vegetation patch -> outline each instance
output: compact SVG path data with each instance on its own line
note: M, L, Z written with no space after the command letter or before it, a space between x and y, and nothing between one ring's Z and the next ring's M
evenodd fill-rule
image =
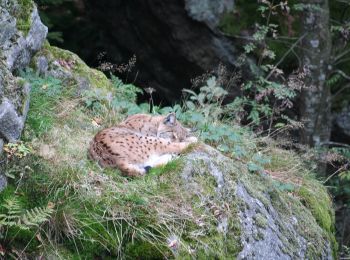
M17 11L14 15L16 18L17 19L16 22L17 29L21 31L26 35L27 35L31 27L31 15L33 10L34 4L32 0L18 0L18 3L19 7Z
M256 137L250 132L225 118L229 111L217 109L226 94L215 79L206 82L201 94L188 92L191 100L183 107L178 105L164 108L152 107L155 113L175 112L180 120L196 127L200 139L219 149L225 156L202 145L190 147L186 154L162 167L154 167L145 178L123 178L118 169L101 169L98 164L87 159L87 150L90 141L98 130L118 123L129 114L149 111L150 104L136 104L136 98L141 91L131 84L125 84L115 77L110 80L102 74L90 69L75 55L48 45L38 55L48 57L49 65L62 70L67 77L40 76L31 70L24 71L21 76L32 84L31 105L22 145L32 148L21 159L16 151L10 156L6 171L13 179L5 195L17 197L27 203L19 205L22 213L33 209L50 210L37 226L31 226L29 235L15 238L16 242L7 240L2 244L8 252L19 251L27 255L38 254L63 258L119 258L123 257L153 259L176 258L212 258L225 259L235 257L242 249L240 237L242 231L237 217L242 204L236 197L237 180L242 182L250 194L268 207L271 203L286 220L295 215L305 217L303 224L311 229L299 229L303 235L315 237L315 248L324 245L322 229L313 220L311 213L307 214L294 192L301 184L285 178L272 179L278 172L282 176L297 176L298 180L304 180L306 168L295 154L284 152L274 143L269 140ZM87 78L90 83L89 88L77 93L77 77ZM288 230L284 230L287 234L286 250L292 253L297 244ZM303 199L314 215L319 214L320 208L313 199ZM332 220L317 216L319 224L331 233ZM254 220L262 230L268 226L265 216L257 214ZM291 182L295 187L291 191L275 187L277 182ZM190 158L196 153L209 155L211 160ZM329 200L320 206L331 213ZM320 184L306 184L313 190ZM257 239L264 239L263 232L257 234ZM3 210L5 218L11 216L7 210ZM300 188L300 193L309 195Z

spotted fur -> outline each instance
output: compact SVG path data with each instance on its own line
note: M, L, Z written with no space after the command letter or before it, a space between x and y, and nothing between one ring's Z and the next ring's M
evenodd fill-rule
M99 132L90 143L89 156L92 160L96 160L103 167L118 167L126 176L134 176L143 175L152 167L165 164L171 160L174 154L178 154L185 150L190 144L197 141L195 137L191 135L189 130L181 125L176 119L176 115L172 113L166 116L154 116L143 114L133 115L118 125L105 129Z

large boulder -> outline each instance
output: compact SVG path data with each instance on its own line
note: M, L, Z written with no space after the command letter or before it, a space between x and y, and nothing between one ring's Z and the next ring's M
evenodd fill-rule
M247 166L224 156L216 150L208 146L204 146L199 150L192 152L185 157L185 165L181 173L187 193L200 197L202 205L207 205L206 211L213 211L217 222L216 227L218 231L223 233L229 243L233 243L235 230L240 229L239 241L240 245L237 255L230 255L239 259L333 259L332 252L332 244L335 240L332 232L334 221L334 215L330 207L331 203L326 190L319 182L304 177L286 173L279 173L278 178L272 173L249 173ZM281 157L288 156L288 153L282 152ZM200 182L203 177L208 182ZM316 208L324 212L315 212ZM238 221L237 226L233 223Z
M112 63L116 67L127 63L135 54L137 62L134 70L118 74L136 82L139 87L152 87L156 89L155 98L168 101L178 101L182 94L182 88L191 88L191 80L209 71L215 70L220 62L230 68L234 66L238 55L232 40L224 36L217 28L220 19L225 12L231 12L234 8L234 0L217 0L213 1L207 0L196 1L190 0L183 1L163 0L141 1L125 1L119 0L113 1L103 0L99 1L89 0L81 0L79 8L79 20L73 24L74 28L62 25L59 29L65 34L65 45L84 59L89 65L98 66L100 61L98 58L101 53L105 52L106 56L101 60ZM79 28L84 28L84 32L78 36L74 31Z
M29 107L29 103L30 85L22 79L13 74L17 71L27 66L35 53L40 49L47 35L47 27L43 25L39 17L37 9L33 2L29 1L19 1L13 0L9 1L1 0L0 3L0 93L0 143L7 142L14 142L18 140L21 134ZM0 147L0 155L2 151L2 144Z
M36 7L33 2L29 1L24 5L20 5L24 3L13 0L11 1L1 1L0 10L0 20L1 28L0 34L1 36L0 41L1 55L5 62L6 67L11 71L24 68L28 65L34 53L40 49L46 37L48 29L41 21Z
M185 0L185 8L191 18L197 21L206 23L209 27L215 30L219 24L221 19L222 15L233 10L234 8L234 0L200 0L202 1L194 0Z
M47 35L47 27L41 23L36 6L29 0L29 5L21 6L22 2L12 1L0 1L0 54L2 60L0 64L0 137L8 141L13 142L17 140L20 136L29 107L29 98L30 86L22 79L13 75L14 72L24 68L29 64L32 57L41 47Z

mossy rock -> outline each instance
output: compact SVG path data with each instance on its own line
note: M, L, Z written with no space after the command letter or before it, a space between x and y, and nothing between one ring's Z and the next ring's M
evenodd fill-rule
M108 121L106 115L97 115L106 122L97 125L92 112L80 102L80 96L62 92L57 98L46 98L47 103L43 112L50 117L49 126L39 135L29 133L37 131L31 123L27 125L26 143L33 148L33 152L22 160L10 162L7 169L21 183L16 191L17 196L23 196L30 203L29 208L50 203L54 206L55 211L48 225L43 225L38 232L43 240L40 249L31 248L35 252L48 256L55 252L56 258L84 258L165 259L230 259L234 258L263 259L331 259L336 247L334 236L334 211L327 191L314 177L295 153L276 148L272 142L267 141L264 149L271 157L271 162L265 165L266 171L252 171L245 160L227 157L212 147L202 144L194 145L179 158L160 168L152 169L149 175L139 178L124 178L117 169L102 169L94 162L89 161L86 155L89 143L97 131L104 127L117 123L127 115L111 110L106 112L114 117L115 121ZM74 54L46 44L33 60L32 67L43 75L60 78L64 87L76 90L79 77L87 80L91 91L101 90L108 93L112 87L110 82L102 73L90 68ZM40 108L40 102L33 102L32 112ZM39 89L47 91L45 84ZM250 144L256 140L248 137Z
M67 50L64 50L57 47L53 46L46 42L43 47L33 58L31 63L31 67L42 75L58 78L62 80L69 85L76 87L79 93L92 89L98 89L105 92L111 91L112 86L111 81L100 71L91 68L75 54Z
M302 184L294 186L293 192L280 188L272 177L266 174L249 172L247 164L224 156L218 151L206 145L199 145L166 166L151 171L150 175L142 178L128 179L121 176L117 169L101 169L93 163L89 162L84 154L88 143L83 143L73 151L68 148L66 141L56 142L69 131L69 124L58 132L53 128L44 138L46 144L54 145L62 158L41 158L36 155L21 162L22 167L30 167L33 171L19 191L33 197L32 202L38 201L38 194L35 190L41 191L41 196L57 205L56 212L52 221L55 231L67 239L58 246L74 254L89 258L102 256L106 259L116 257L131 259L162 259L166 258L191 259L233 259L276 259L280 257L287 259L331 259L336 246L334 238L334 218L330 199L324 187L307 172L302 178ZM74 135L81 135L81 130L76 130ZM50 187L46 192L44 187ZM43 142L39 139L34 142Z

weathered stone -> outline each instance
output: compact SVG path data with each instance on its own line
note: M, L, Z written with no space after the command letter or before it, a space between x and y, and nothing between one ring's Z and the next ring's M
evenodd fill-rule
M31 27L27 35L25 37L22 32L18 31L8 40L3 43L2 49L2 53L6 60L7 66L10 71L17 69L22 69L28 65L33 55L36 51L40 49L46 37L47 33L47 27L42 24L36 8L34 7L31 16Z
M35 65L36 71L39 75L45 76L47 75L48 67L48 60L45 56L39 55L41 56L36 57L35 61Z
M281 213L278 213L270 201L264 204L258 199L250 195L242 183L238 183L236 192L238 197L242 199L249 207L245 208L245 210L239 212L239 216L242 223L242 239L243 249L236 259L307 259L307 241L298 231L298 216L291 216L290 222L281 222ZM324 247L319 249L322 256L321 259L332 259L330 244L325 241ZM293 238L295 245L295 250L289 249L285 242L290 240L290 236ZM256 221L258 215L259 216L264 219L265 226L259 226ZM283 232L281 229L283 226Z
M1 57L0 70L0 137L6 141L13 142L17 141L20 137L24 124L27 113L29 109L29 99L30 85L23 79L16 77L11 72L28 66L32 57L41 47L47 35L47 27L42 24L35 5L28 3L29 9L24 9L28 6L21 6L22 2L1 0L0 3L0 53ZM28 27L28 31L23 32L18 29L18 21ZM22 14L28 14L28 20L24 19ZM21 17L16 17L21 14Z
M171 0L133 1L83 0L85 8L79 27L91 28L95 31L99 31L98 35L87 33L85 38L71 36L67 41L67 45L80 46L72 50L89 63L95 66L99 65L96 58L101 51L106 52L106 60L116 65L125 64L134 54L137 60L135 69L122 75L127 75L128 80L133 79L136 85L144 87L152 87L157 90L153 95L156 100L176 101L183 95L182 88L191 88L191 79L209 71L216 70L220 63L224 64L229 70L234 67L238 54L233 42L215 29L220 17L223 12L231 10L233 6L234 0L200 0L175 1ZM239 93L238 88L231 88L229 93L233 96ZM73 33L71 29L66 34ZM92 34L96 38L91 38Z
M4 142L2 138L0 138L0 155L2 153Z
M216 26L218 26L221 17L224 13L232 11L234 8L234 0L200 0L202 1L194 0L185 0L185 8L189 15L191 17L195 20L201 22L205 22L210 28L215 29Z
M24 125L24 118L21 116L19 116L14 106L6 97L0 105L0 132L1 136L5 138L8 141L13 142L19 139L22 130Z
M91 89L91 87L96 87L100 89L108 89L112 87L111 81L101 72L90 68L75 54L69 51L54 47L46 43L44 47L33 57L32 68L42 76L47 76L59 79L66 85L74 85L77 95L80 96L85 91Z
M199 151L195 151L185 156L185 166L181 173L189 192L198 194L203 204L206 204L204 192L213 182L209 185L210 175L214 178L215 193L210 195L210 201L218 201L225 204L236 200L235 205L239 205L235 222L240 221L240 241L242 248L236 259L307 259L316 253L318 259L333 259L330 241L324 236L324 232L308 209L299 202L290 197L282 198L283 194L278 192L269 181L262 183L263 178L269 179L268 174L260 179L249 178L245 168L240 168L239 164L224 156L216 150L208 146L203 146ZM228 233L233 220L224 215L216 219L217 229L228 236L233 235ZM208 181L208 187L203 188L203 183L199 183L195 177L199 175L204 176ZM272 196L267 191L275 189ZM262 191L256 186L263 186ZM308 229L304 229L306 224Z
M6 188L7 184L7 178L3 175L0 173L0 192L4 190Z
M2 47L5 42L12 38L12 37L16 32L16 22L15 18L10 15L7 10L4 9L0 7L0 48Z

